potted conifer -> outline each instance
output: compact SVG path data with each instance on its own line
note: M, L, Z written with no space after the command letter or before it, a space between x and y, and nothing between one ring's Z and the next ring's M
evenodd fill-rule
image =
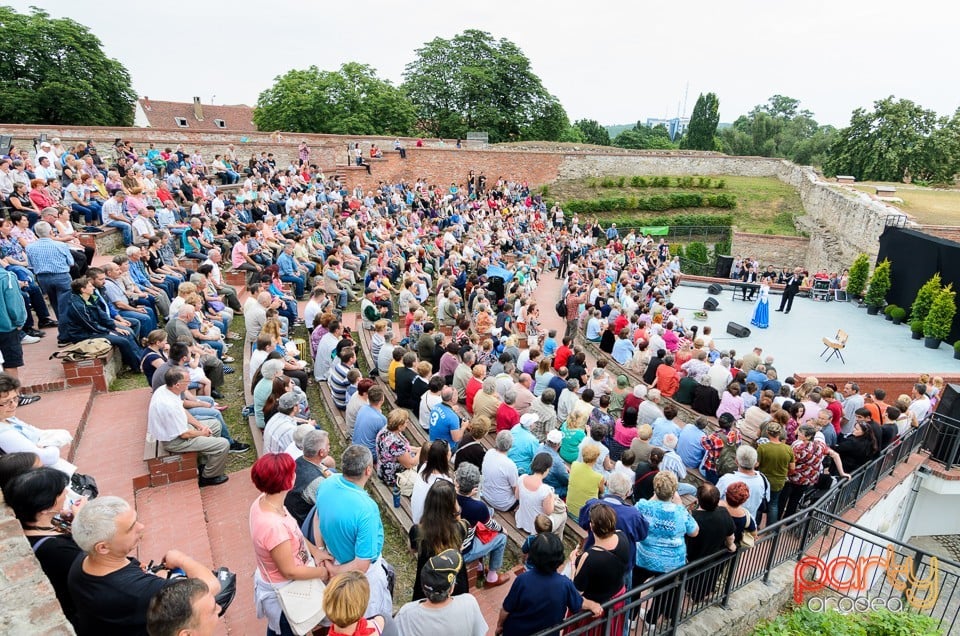
M846 290L848 294L859 301L863 297L863 293L867 283L869 271L869 257L865 254L861 252L856 258L850 268L848 275L847 289Z
M865 299L868 314L873 315L877 315L884 304L886 296L891 286L890 271L890 263L888 259L885 259L877 265L871 277Z
M911 321L920 321L921 326L929 311L934 299L941 288L941 281L940 274L936 273L919 289L910 310L910 315Z
M900 307L894 304L889 304L884 307L883 311L884 317L885 315L887 321L892 321L893 319L892 315L894 311Z
M956 311L955 294L952 283L941 289L934 299L929 312L925 318L923 332L925 337L924 346L933 349L939 348L941 342L949 336Z
M920 340L923 336L923 321L915 319L910 321L909 325L911 329L911 335L912 339L916 340Z
M956 359L960 360L960 340L958 340L958 341L954 343L954 359Z

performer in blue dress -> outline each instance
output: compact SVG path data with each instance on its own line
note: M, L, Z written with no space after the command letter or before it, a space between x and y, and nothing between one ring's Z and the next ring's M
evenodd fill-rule
M769 325L769 292L770 286L763 283L760 287L758 297L751 322L752 325L765 330Z

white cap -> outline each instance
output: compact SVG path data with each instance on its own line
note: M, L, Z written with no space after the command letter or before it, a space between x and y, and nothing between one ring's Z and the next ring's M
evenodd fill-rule
M539 421L539 416L534 413L526 413L520 417L519 423L525 428L529 428L533 423Z
M558 429L553 429L547 433L546 439L551 443L556 444L560 444L563 439L563 434Z

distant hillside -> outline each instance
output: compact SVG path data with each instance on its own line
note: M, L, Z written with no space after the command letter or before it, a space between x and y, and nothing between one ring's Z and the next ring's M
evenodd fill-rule
M611 140L625 130L631 129L635 126L635 121L634 123L619 125L610 125L604 126L610 136Z

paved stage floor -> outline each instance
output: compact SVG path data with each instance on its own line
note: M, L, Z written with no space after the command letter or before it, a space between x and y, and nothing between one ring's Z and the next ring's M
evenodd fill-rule
M717 347L721 349L734 348L739 355L756 345L762 347L765 355L774 355L779 370L787 372L816 373L821 372L842 373L960 373L960 360L953 359L953 347L943 342L938 350L925 349L922 340L912 340L908 325L895 326L882 316L871 316L851 302L830 302L814 301L808 298L795 298L790 314L777 313L781 296L770 295L770 326L765 330L750 325L755 303L731 299L732 293L728 288L715 298L720 302L718 311L709 312L708 320L701 322L693 319L692 312L702 308L704 300L710 297L705 287L682 285L673 294L673 301L680 309L686 325L711 325ZM824 348L822 337L833 337L840 328L850 335L843 354L847 364L842 364L836 357L825 363L828 353L819 357ZM737 338L726 333L726 324L733 321L751 328L750 338Z

